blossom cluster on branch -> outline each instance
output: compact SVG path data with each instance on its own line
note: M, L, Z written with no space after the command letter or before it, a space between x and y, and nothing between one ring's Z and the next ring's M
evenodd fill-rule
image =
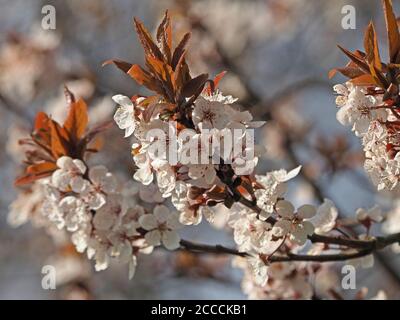
M146 68L120 60L109 60L104 64L113 64L153 93L149 96L135 95L130 97L119 94L112 96L118 106L114 116L114 121L132 143L131 153L136 170L133 177L141 187L139 192L132 184L121 183L104 165L90 165L90 155L98 151L94 138L109 126L105 123L88 130L87 106L83 100L77 100L67 88L66 95L69 111L68 116L62 126L45 113L38 113L31 137L20 142L26 147L25 173L15 181L17 185L29 185L34 192L41 216L52 226L71 234L71 240L78 252L86 252L89 259L95 259L95 270L107 269L111 257L129 265L129 276L133 277L139 253L150 254L156 246L162 246L169 250L183 249L195 252L223 253L235 255L234 265L244 270L243 289L250 298L263 298L274 299L293 298L311 299L315 293L309 278L327 269L320 264L327 261L357 260L366 265L374 251L399 242L400 234L392 234L387 237L375 237L370 234L371 226L383 220L379 207L357 210L356 222L364 227L365 233L357 236L349 236L341 226L335 204L328 199L318 206L307 204L296 206L287 198L287 183L301 171L301 166L288 171L282 169L261 175L255 174L255 167L264 149L250 141L248 132L264 125L264 121L255 121L249 111L242 111L232 96L225 96L217 87L225 72L211 79L204 73L193 78L185 58L190 33L186 34L173 50L172 43L172 25L167 11L157 30L155 41L141 22L135 18L136 31L145 52ZM345 86L339 85L334 88L341 96L337 100L341 107L338 116L341 122L351 125L356 134L362 138L368 158L366 164L379 188L393 189L397 184L398 173L396 135L398 113L395 107L393 84L383 88L378 85L390 81L381 74L385 68L394 80L390 64L384 66L374 55L376 42L374 30L371 24L366 42L367 52L354 54L345 51L353 60L346 69L337 69L343 73L355 72L358 76ZM226 226L232 233L237 249L198 244L180 238L178 230L185 226L198 225L203 217L212 224L222 206L230 210ZM20 221L17 212L22 199L18 199L11 207L10 221ZM171 149L180 155L179 159L171 159ZM375 86L361 85L372 79ZM183 158L197 160L186 162Z

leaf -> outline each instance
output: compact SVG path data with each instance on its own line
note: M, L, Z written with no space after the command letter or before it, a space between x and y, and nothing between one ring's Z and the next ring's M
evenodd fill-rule
M87 127L88 120L87 106L83 99L79 99L78 101L71 104L70 106L69 113L66 120L64 124L64 128L67 132L70 140L75 142L79 141L85 132Z
M116 65L119 69L126 73L128 73L129 70L132 66L132 64L121 60L115 59L111 59L104 62L103 61L102 67L106 66L107 65L112 64Z
M14 183L15 186L20 186L24 185L29 184L37 180L51 175L53 171L48 171L50 172L43 172L39 174L28 174L20 177L15 180Z
M215 89L218 88L218 87L220 80L224 77L227 72L228 71L223 71L221 72L215 76L213 80Z
M186 50L184 50L179 61L178 62L174 72L174 79L175 87L177 92L180 92L182 88L186 81L185 76L185 69L184 69L186 64L185 62L185 58Z
M368 62L371 72L371 73L375 73L371 69L381 71L382 69L381 58L380 60L379 49L376 34L374 26L372 22L370 22L367 28L364 39L364 45L366 53L366 59Z
M226 73L226 71L223 71L216 75L212 81L208 83L207 87L205 89L206 94L211 95L217 88L221 79L223 78Z
M191 36L191 33L189 32L184 35L182 39L178 45L175 49L173 55L171 63L172 68L174 71L181 57L184 53L186 46Z
M146 56L146 63L149 69L158 79L162 83L162 87L164 90L164 95L169 101L174 102L174 96L175 98L174 91L175 87L172 67L160 60L151 56Z
M351 79L358 77L366 73L364 73L364 72L357 67L345 67L343 68L335 68L330 70L328 74L330 80L337 72L338 72Z
M131 67L127 72L127 74L131 76L139 85L143 85L147 88L152 91L154 91L160 94L163 94L164 92L160 83L160 82L153 78L151 74L149 74L146 70L142 69L139 65L135 64L131 66Z
M146 59L146 63L150 71L155 74L158 78L160 80L163 82L171 84L171 83L170 79L172 74L172 68L168 65L162 61L158 59L151 56L147 56Z
M68 136L65 130L58 125L55 121L51 121L50 123L51 133L51 149L53 156L57 159L61 157L62 156L68 155L68 146L66 137Z
M43 144L47 146L50 146L51 141L50 134L50 121L51 121L47 114L43 112L38 112L35 119L34 126L34 135L35 139L40 139L41 144Z
M184 97L190 97L194 95L198 92L200 91L201 92L208 78L208 74L202 74L192 79L184 85L184 86L181 91L181 96Z
M40 174L46 172L51 172L57 169L57 165L53 162L40 162L42 163L37 163L29 166L27 167L26 172L29 174Z
M368 64L361 58L356 54L355 54L344 48L339 45L338 44L339 49L343 51L352 61L364 71L368 73L370 72Z
M171 57L172 53L171 54L172 46L172 31L169 14L168 15L168 10L166 10L164 17L157 30L157 34L156 38L159 43L165 58L168 63L172 62L171 61Z
M377 85L376 80L372 75L368 74L364 74L364 75L357 77L349 81L351 82L355 85L361 85L359 86L370 85Z
M398 27L395 16L393 11L392 2L391 0L383 0L384 11L387 30L390 62L395 63L400 49L400 36Z
M154 42L150 34L143 24L139 19L135 18L134 19L134 23L136 30L137 34L146 54L161 60L163 59L163 56L160 50Z

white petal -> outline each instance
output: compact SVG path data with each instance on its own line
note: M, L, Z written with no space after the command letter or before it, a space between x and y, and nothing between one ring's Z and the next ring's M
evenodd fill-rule
M276 210L278 214L282 217L286 218L290 218L293 217L294 211L294 207L289 201L283 200L281 200L276 203Z
M71 179L70 184L72 191L76 193L80 193L84 191L87 185L87 181L81 177L80 176L76 176Z
M179 220L179 215L177 213L173 213L172 215L171 213L167 219L167 227L172 230L179 229L183 227Z
M153 213L154 215L159 222L163 222L167 221L168 218L170 214L169 208L163 205L158 205L154 207Z
M118 95L114 95L112 98L113 101L122 106L127 107L131 107L133 111L133 104L129 97L119 94Z
M282 237L289 233L290 231L291 225L292 225L290 221L286 220L278 220L274 225L272 229L272 234L277 237Z
M84 163L82 163L84 162L78 159L74 159L73 161L74 167L78 169L81 174L84 174L86 171L86 167Z
M164 231L162 234L162 241L164 246L169 250L174 250L180 247L180 238L178 234L174 231Z
M146 166L146 167L141 168L136 171L133 177L134 177L134 179L144 184L144 185L148 185L153 181L153 177L154 177L152 172L150 166Z
M158 227L158 223L156 217L152 214L145 214L140 217L139 220L140 225L146 230L152 230L157 228Z
M145 235L145 239L148 244L152 246L156 246L160 245L161 241L161 234L159 230L152 230L154 231L147 232Z
M69 169L73 168L73 165L72 158L71 158L67 156L63 156L59 158L56 163L58 168L65 169Z
M316 209L314 206L310 205L302 205L302 206L298 208L297 213L299 218L306 219L312 218L316 213Z

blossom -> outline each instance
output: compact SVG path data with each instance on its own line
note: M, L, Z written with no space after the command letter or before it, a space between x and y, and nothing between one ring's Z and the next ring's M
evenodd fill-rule
M86 171L86 166L81 160L77 159L73 159L67 156L63 156L58 159L56 163L58 168L52 175L52 184L61 191L66 192L71 190L77 193L84 191L87 185L87 181L82 176Z
M130 137L135 130L136 124L134 112L134 106L132 101L127 97L119 94L112 97L112 98L119 106L117 110L114 115L114 119L117 124L119 128L125 130L125 137Z
M148 185L153 182L154 177L151 164L150 159L146 153L138 153L133 157L134 161L138 168L135 173L133 177L134 177L134 179L140 182L145 185Z
M164 198L170 197L172 193L172 192L175 188L176 180L176 175L174 169L167 161L163 160L156 160L154 161L153 162L153 167L155 171L156 174L157 184L161 193Z
M270 224L257 218L257 214L252 213L245 210L240 214L239 218L231 222L230 225L234 230L234 239L237 244L240 251L246 251L255 250L259 252L262 251L266 253L267 248L271 245L272 239L272 233L270 232L272 227Z
M154 209L152 214L146 214L140 217L139 220L140 225L147 231L145 235L146 242L150 245L154 246L158 246L162 243L168 250L173 250L179 248L180 244L180 238L176 231L178 229L181 227L177 213L171 213L167 207L163 205L157 205Z
M82 194L82 196L91 209L97 210L98 209L105 204L107 194L115 193L116 189L117 182L114 176L109 172L105 166L100 165L89 168L89 177L90 183L87 187Z
M93 224L96 229L103 230L107 230L111 229L116 222L119 217L123 214L122 201L122 196L119 194L113 194L108 196L105 205L98 209L93 219Z
M214 128L219 129L225 128L229 120L229 117L225 109L225 104L213 99L212 97L204 96L199 96L195 103L192 115L193 122L197 127L201 126L201 128L208 129Z
M289 201L283 200L279 200L276 205L276 210L281 219L276 222L273 227L272 230L273 235L277 237L284 237L288 234L290 239L300 245L303 245L306 241L309 235L313 234L314 230L314 226L311 222L306 219L312 218L316 214L316 210L314 206L308 205L304 205L298 208L296 215L293 205Z
M345 100L345 102L340 108L337 114L337 118L340 123L347 126L352 126L352 129L357 136L362 136L368 129L369 125L372 120L379 119L383 121L387 119L387 111L384 109L374 109L373 107L377 105L381 102L379 98L366 94L363 87L355 86L348 84L349 90L347 97L343 100L338 100L341 105ZM343 86L335 86L336 91L340 93L344 93L344 89Z
M380 223L383 219L383 218L381 210L378 206L375 206L367 210L363 208L360 208L356 210L356 217L358 221L366 225L369 227L371 223L375 222L376 223Z
M258 206L267 213L271 213L274 211L274 207L278 199L279 198L283 197L287 190L287 186L285 183L296 176L300 172L301 167L300 166L288 172L284 169L267 173L265 176L257 175L256 176L257 181L262 185L263 189L259 189L255 191Z
M336 224L336 220L338 216L338 211L333 202L328 199L324 199L324 202L318 207L316 215L309 220L315 228L315 233L320 234L326 234L334 228Z
M90 216L88 211L82 200L73 196L67 196L60 201L58 206L58 210L63 214L67 230L72 232L78 230L79 226L86 223L90 220Z

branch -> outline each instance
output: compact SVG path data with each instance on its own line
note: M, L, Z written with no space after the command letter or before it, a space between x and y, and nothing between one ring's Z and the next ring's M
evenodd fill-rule
M210 245L192 242L187 240L182 239L180 242L181 248L191 252L200 253L224 254L227 254L239 256L243 257L248 256L249 256L249 254L245 252L241 252L237 250L232 248L228 248L221 245Z
M299 261L332 262L330 261L343 261L366 256L377 250L380 250L394 243L400 243L400 233L396 233L385 237L379 237L369 240L358 240L324 236L314 234L308 238L314 243L317 242L329 244L335 244L344 245L354 249L354 247L358 248L359 250L349 253L328 254L314 255L302 255L289 253L285 255L274 255L267 258L270 263L278 262ZM243 257L250 256L248 253L219 245L211 245L196 243L186 240L181 240L180 242L182 249L197 253L226 254Z

